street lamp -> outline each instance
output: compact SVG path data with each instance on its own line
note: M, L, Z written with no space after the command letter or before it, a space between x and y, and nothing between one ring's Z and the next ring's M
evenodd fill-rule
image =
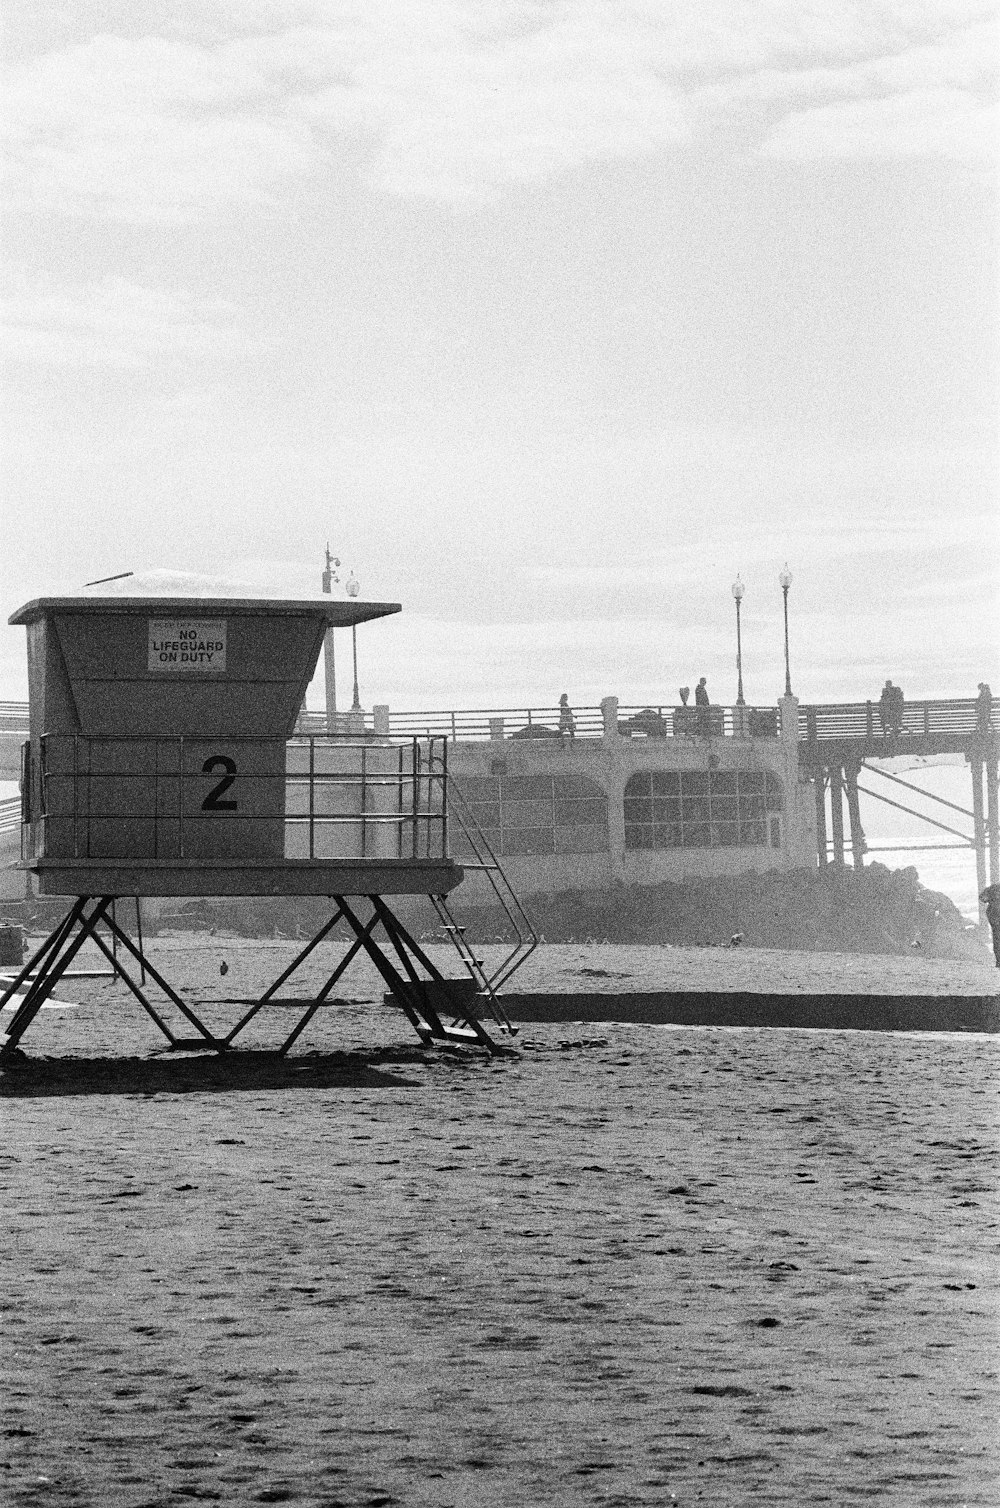
M778 578L783 592L784 620L785 682L785 697L791 697L793 693L790 678L789 643L788 614L788 594L793 578L786 562Z
M337 730L335 654L334 645L334 632L332 627L328 627L324 636L324 655L327 734L334 735ZM325 565L321 579L323 593L332 594L332 585L340 580L336 570L340 565L340 560L332 556L327 542L325 554Z
M745 703L742 676L741 633L741 620L740 616L741 602L745 592L745 586L738 574L736 580L732 586L732 594L735 600L737 633L737 658L738 684L737 705L742 707Z
M362 710L359 695L356 631L356 624L352 623L353 676L354 675L352 711L357 712ZM346 583L346 592L351 599L355 599L360 591L360 584L352 570Z

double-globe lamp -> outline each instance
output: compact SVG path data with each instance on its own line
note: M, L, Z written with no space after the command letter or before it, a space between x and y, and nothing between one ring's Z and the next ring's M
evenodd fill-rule
M786 561L778 579L783 593L785 674L785 695L790 697L792 693L790 671L788 613L788 595L793 578ZM736 608L738 685L737 704L742 707L745 703L742 674L741 617L741 604L745 591L745 585L738 574L731 588Z
M740 616L741 602L745 592L745 586L738 574L736 580L732 586L732 594L735 601L736 613L737 643L737 660L738 682L737 705L742 707L745 703L742 675L741 630L741 620Z
M788 611L788 596L793 577L786 562L778 578L783 594L784 625L785 679L785 694L787 698L793 696L790 677L789 642Z
M352 711L360 711L361 707L359 695L356 624L352 624L353 683L353 696ZM360 585L352 570L345 585L345 589L349 597L353 599L359 595Z

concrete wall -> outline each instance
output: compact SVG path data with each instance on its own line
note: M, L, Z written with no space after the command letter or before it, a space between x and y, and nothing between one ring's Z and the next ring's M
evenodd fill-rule
M816 863L814 799L811 781L800 781L796 730L796 698L779 703L784 733L775 738L701 736L654 738L623 737L617 732L617 705L607 699L604 738L514 739L497 735L487 743L455 743L449 750L449 773L473 800L473 808L516 891L525 894L573 889L602 889L615 882L649 885L667 881L809 867ZM765 842L742 846L662 847L639 849L626 845L626 786L637 772L768 773L781 784L782 811L768 814ZM516 816L543 822L546 811L540 799L533 804L519 800L533 778L540 798L547 780L552 780L554 823L551 836L540 834L537 852L526 853L517 826L513 844L507 842L508 823L498 832L492 812L491 790L511 790ZM590 836L572 852L572 804L559 793L575 790L581 803L600 791L606 800L606 841L597 841L590 821ZM463 899L475 902L488 883L471 872L462 886ZM453 828L452 851L460 863L466 852ZM772 846L770 816L777 815L779 846Z

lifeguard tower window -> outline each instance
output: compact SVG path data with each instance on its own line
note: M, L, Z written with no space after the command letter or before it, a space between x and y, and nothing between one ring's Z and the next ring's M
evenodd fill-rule
M769 838L768 815L783 810L782 783L769 771L703 771L687 770L640 772L630 777L625 790L625 845L627 849L655 849L675 847L727 847L767 845Z

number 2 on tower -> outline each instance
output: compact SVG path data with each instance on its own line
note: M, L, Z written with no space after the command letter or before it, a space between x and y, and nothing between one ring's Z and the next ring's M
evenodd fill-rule
M230 811L237 811L237 801L220 799L233 784L237 773L237 766L234 760L226 756L218 755L207 759L201 768L204 774L212 774L219 770L226 771L223 777L209 792L202 803L201 810L209 812Z

